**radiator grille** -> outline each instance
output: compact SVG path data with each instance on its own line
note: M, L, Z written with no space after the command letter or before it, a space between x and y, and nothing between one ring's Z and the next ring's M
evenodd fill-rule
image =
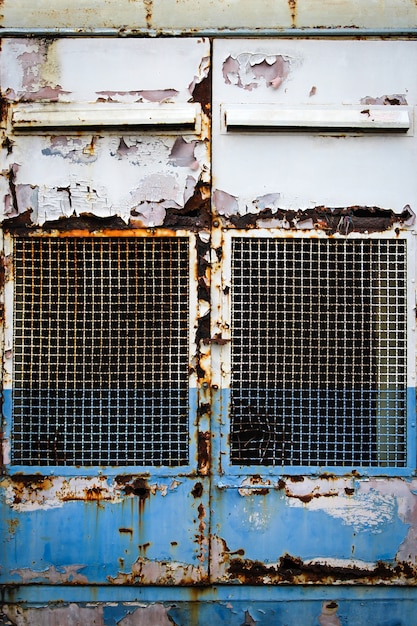
M13 431L12 460L14 464L45 465L182 465L188 463L188 366L189 242L187 238L16 238L15 243L15 277Z
M232 246L232 303L231 460L233 464L331 466L347 465L401 467L406 465L406 244L403 240L340 240L245 238L235 237Z

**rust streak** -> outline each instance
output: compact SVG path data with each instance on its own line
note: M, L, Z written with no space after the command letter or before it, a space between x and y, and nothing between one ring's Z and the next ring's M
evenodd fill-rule
M290 11L292 24L292 28L296 26L297 10L297 0L288 0L288 3Z
M146 23L148 28L151 28L152 24L153 3L153 0L143 0L144 7L145 9Z
M416 217L407 204L400 215L391 210L373 206L330 207L320 206L304 210L280 210L274 211L269 208L263 210L258 213L250 213L243 215L231 215L228 220L223 219L227 227L227 220L231 227L246 229L257 227L258 221L273 220L288 223L290 229L303 230L303 224L310 224L315 229L322 230L330 236L338 233L345 236L353 232L365 233L386 231L398 223L404 225L410 224Z
M198 432L198 470L199 474L204 476L208 475L210 467L211 436L210 432Z
M246 559L230 559L228 569L229 576L233 579L237 579L240 583L257 585L263 584L267 581L274 584L279 583L304 584L314 583L327 584L346 581L352 581L363 583L388 582L400 580L416 581L417 569L406 562L402 562L392 566L379 561L372 567L368 568L355 566L335 566L319 562L304 562L299 558L286 554L279 559L278 564L270 565L257 561L253 561Z

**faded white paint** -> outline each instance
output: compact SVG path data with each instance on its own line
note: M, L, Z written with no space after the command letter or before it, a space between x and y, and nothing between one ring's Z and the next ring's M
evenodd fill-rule
M224 28L281 28L348 27L389 28L412 27L417 25L417 8L413 0L370 0L366 3L360 0L339 0L335 2L319 3L315 0L300 0L290 3L285 0L265 0L261 3L255 3L251 0L213 0L209 2L202 0L146 0L134 2L127 0L80 0L75 4L67 0L63 0L57 5L52 5L46 0L38 0L36 6L29 0L4 0L2 27L62 27L142 29L150 28L165 31Z

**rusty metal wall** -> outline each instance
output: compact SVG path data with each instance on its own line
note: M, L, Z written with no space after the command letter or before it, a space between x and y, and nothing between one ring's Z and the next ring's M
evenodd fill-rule
M0 624L178 624L291 624L405 626L413 623L416 603L417 523L415 464L415 208L417 203L414 167L417 149L414 128L417 87L414 75L417 53L415 41L338 41L166 39L42 38L5 37L2 48L2 268L4 321L3 452L4 472L1 479L3 607ZM239 236L406 239L409 244L408 343L408 457L406 467L375 471L352 467L313 469L247 468L230 464L227 404L230 399L230 239ZM16 466L11 462L13 359L13 244L15 237L188 237L190 242L190 343L189 348L190 464L179 468L122 468ZM227 131L221 111L237 104L251 108L268 103L278 107L406 110L410 126L393 132L330 132ZM395 26L413 26L411 5L397 4ZM177 127L164 128L163 111L175 113ZM371 24L385 26L393 15L384 4L384 21ZM83 111L91 112L92 122L86 125ZM14 16L9 24L26 26Z

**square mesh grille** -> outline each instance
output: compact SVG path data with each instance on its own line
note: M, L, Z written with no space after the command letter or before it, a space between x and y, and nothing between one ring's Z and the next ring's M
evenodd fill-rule
M331 466L343 465L402 467L406 465L406 244L403 240L345 240L232 238L232 338L231 425L231 460L232 464Z
M41 465L182 465L188 463L188 372L189 242L187 238L16 238L15 244L14 386L13 391L13 429L12 462L16 464Z

